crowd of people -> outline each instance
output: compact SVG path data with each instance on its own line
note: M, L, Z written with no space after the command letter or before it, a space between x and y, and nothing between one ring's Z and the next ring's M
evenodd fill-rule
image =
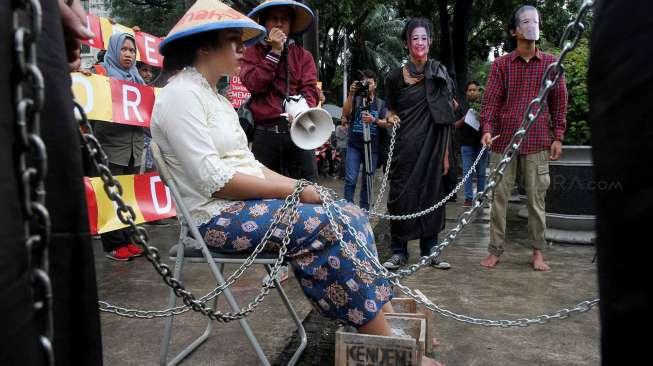
M315 13L306 5L290 0L266 0L238 22L219 20L200 26L172 30L161 44L160 52L165 58L163 71L136 61L136 41L128 33L116 33L89 72L142 84L161 84L152 115L151 132L142 128L96 121L93 130L107 154L112 174L133 174L153 168L147 153L148 141L156 141L197 227L211 249L232 254L250 251L260 240L288 196L296 189L299 179L317 181L313 151L297 148L289 135L292 118L285 113L284 101L291 95L301 95L312 108L323 99L317 85L317 72L313 56L293 39L311 27ZM372 253L377 253L368 215L369 193L361 183L359 206L353 205L359 172L365 164L365 147L370 148L373 168L380 164L383 135L396 126L397 133L392 162L388 162L390 185L387 208L392 216L421 212L447 195L446 176L451 176L454 146L460 146L464 176L484 144L490 148L490 159L496 161L520 125L525 108L538 93L544 71L556 58L538 49L540 14L537 8L527 5L517 8L507 23L514 50L494 60L485 88L475 81L467 82L463 97L459 97L448 69L429 55L433 38L431 22L421 17L408 20L400 37L408 53L405 64L391 71L385 78L385 99L377 95L378 76L368 70L350 87L341 124L336 130L340 149L346 149L344 199L336 202L353 231L343 231L343 243L362 243ZM364 334L392 335L384 314L391 312L392 289L386 278L374 278L361 271L341 245L324 210L317 186L309 185L301 191L297 217L283 217L284 224L293 226L287 257L306 297L326 316L355 327ZM532 269L545 272L551 269L544 259L545 197L549 182L548 161L560 159L566 126L567 93L563 76L549 95L540 114L492 195L489 254L480 264L490 269L498 266L506 244L506 206L518 173L522 178L528 197L528 231L532 251ZM421 256L430 255L445 224L445 207L415 219L391 222L391 256L382 265L393 271L408 264L408 241L419 239ZM74 205L54 200L50 207L71 217L70 208L77 208L75 227L54 215L54 242L72 239L78 251L72 253L92 263L87 236L77 236L83 229L85 214L81 184L81 158L63 159L74 163L72 168L58 167L49 179L57 183L72 175L79 181L66 188L80 194ZM83 25L84 13L77 0L59 4L65 32L48 22L45 29L59 29L51 35L57 56L56 68L65 69L65 54L71 70L79 70L79 41L92 37ZM96 291L88 291L77 315L85 316L90 349L74 356L64 347L73 344L74 332L58 334L57 352L81 364L98 364L99 339ZM251 147L231 102L216 90L221 77L238 75L250 93L255 131ZM75 281L61 282L73 273L65 260L58 256L53 270L69 274L55 279L55 325L69 329L61 303L69 304L63 287L87 288L95 280L91 265L77 266ZM107 258L125 261L142 254L142 249L129 242L129 231L119 230L101 235ZM4 332L25 335L12 338L17 350L32 349L35 329L23 327L29 315L14 318ZM483 156L474 175L477 193L484 190L488 156ZM62 131L75 131L71 111L61 109ZM471 206L475 195L471 180L465 184L463 207ZM442 270L451 266L444 261L433 257L428 264ZM373 268L363 251L352 252L367 268ZM67 154L80 150L74 133ZM47 84L46 95L56 96L55 83ZM18 251L19 246L7 246L4 251ZM52 69L47 80L62 72ZM54 138L45 142L59 149ZM426 357L422 364L439 364ZM52 133L53 126L46 126L45 134ZM10 225L11 238L19 238ZM53 102L47 102L46 110L54 108ZM157 80L157 75L166 75L165 80ZM37 355L29 364L39 363ZM7 197L17 196L8 189ZM369 127L369 140L363 132Z
M147 149L151 139L157 142L203 237L212 249L227 252L246 252L254 247L283 204L283 198L294 190L297 178L315 182L318 178L314 152L296 147L290 135L292 117L285 113L285 103L289 96L301 95L310 107L316 107L322 98L317 85L317 70L312 54L293 39L308 30L315 14L306 5L289 0L267 0L247 14L252 19L247 32L219 21L199 30L171 31L160 47L168 80L164 80L152 114L152 130L99 121L94 124L95 135L106 151L112 174L134 174L153 168ZM496 160L521 122L524 107L537 94L544 68L556 59L537 49L539 14L535 7L524 6L515 11L508 26L517 48L494 61L483 96L479 82L469 81L463 95L459 97L449 71L442 63L429 57L434 31L426 18L410 18L399 37L406 47L408 61L385 76L385 100L377 96L378 76L371 70L360 71L360 78L351 84L336 132L344 157L344 201L338 203L375 254L374 239L365 213L370 207L366 170L389 163L388 214L404 215L425 210L444 198L458 179L455 155L462 156L462 175L467 174L483 145L489 145ZM302 205L287 256L305 292L323 313L375 334L389 334L383 315L391 295L379 297L389 286L382 278L368 283L357 274L353 262L342 253L314 187L309 185L301 194ZM541 253L544 246L544 197L549 184L548 160L558 158L565 129L566 92L563 78L547 101L547 105L495 192L491 212L489 255L480 265L495 268L505 247L506 205L518 171L524 179L529 209L529 235L533 249L532 268L543 271L550 270ZM415 219L390 221L390 256L382 263L388 270L397 270L408 264L408 241L419 240L420 256L430 256L438 242L438 234L445 228L445 206ZM117 79L151 85L160 71L136 60L135 38L127 33L114 34L92 71ZM251 95L247 105L253 117L253 136L248 140L231 102L217 91L220 78L238 75ZM130 242L129 228L100 235L107 258L123 262L142 255L143 250ZM465 182L463 207L471 207L474 196L473 180L478 192L484 191L488 153L483 154L472 178ZM394 127L396 132L392 161L380 164L379 158ZM329 293L335 285L352 301L341 305ZM451 265L438 257L428 261L433 268L448 269ZM358 205L354 207L355 193L361 170L363 174ZM355 238L345 231L344 242L355 242ZM252 29L261 35L249 38Z

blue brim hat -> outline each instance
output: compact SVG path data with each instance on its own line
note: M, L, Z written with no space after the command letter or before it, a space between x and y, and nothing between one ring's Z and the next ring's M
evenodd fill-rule
M260 23L260 17L266 10L275 7L289 7L294 13L294 19L292 25L291 23L290 35L300 35L309 29L312 25L314 21L314 12L307 6L298 2L290 0L266 0L251 11L247 16Z
M159 52L165 56L170 44L187 37L206 32L224 29L239 29L243 31L242 40L247 45L253 44L266 35L266 29L253 20L223 3L217 0L198 0L184 15L171 30L159 46Z

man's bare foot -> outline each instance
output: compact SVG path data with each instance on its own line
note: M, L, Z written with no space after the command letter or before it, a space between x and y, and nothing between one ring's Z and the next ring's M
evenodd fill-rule
M499 263L500 259L500 257L490 254L480 262L481 266L488 268L493 268Z
M534 270L537 271L550 271L551 269L549 265L544 261L543 253L539 250L533 250L532 265Z
M445 366L445 364L437 361L431 358L424 356L422 357L421 366Z

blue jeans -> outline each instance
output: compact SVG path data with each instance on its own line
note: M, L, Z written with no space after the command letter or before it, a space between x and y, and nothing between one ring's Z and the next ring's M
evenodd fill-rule
M353 203L355 190L361 165L364 164L364 149L362 145L358 146L348 144L345 163L345 175L344 198L348 201ZM363 180L361 189L359 206L365 209L369 209L369 204L367 194L367 187L364 180ZM372 155L372 163L373 171L375 170L378 159L378 152L374 152Z
M477 182L477 192L481 192L485 189L486 175L486 169L488 162L488 152L485 151L476 168L476 170L468 180L464 183L464 192L466 200L471 200L474 198L472 182L473 177L476 176ZM466 175L481 150L480 146L461 145L461 151L463 166L463 176Z
M432 248L436 246L437 242L437 236L432 237L420 238L420 256L426 256L430 255ZM403 255L407 260L408 257L407 241L391 238L391 250L393 254L398 254Z

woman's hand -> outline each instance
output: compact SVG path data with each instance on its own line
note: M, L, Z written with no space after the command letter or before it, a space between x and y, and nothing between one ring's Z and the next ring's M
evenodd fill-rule
M321 198L314 186L306 186L300 195L300 201L304 203L315 204L321 204L322 202Z
M399 116L392 112L391 111L388 115L387 119L386 117L386 122L391 126L395 126L396 124L398 127L401 121L399 117Z

